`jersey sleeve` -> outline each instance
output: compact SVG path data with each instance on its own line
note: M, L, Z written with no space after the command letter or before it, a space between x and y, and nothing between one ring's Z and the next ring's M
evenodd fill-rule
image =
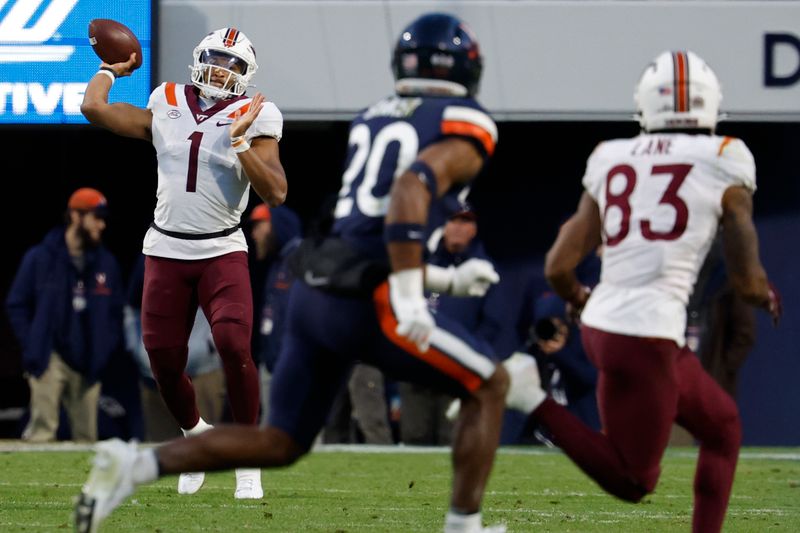
M476 103L472 102L447 104L442 111L441 126L441 133L443 137L460 137L472 142L481 153L487 158L493 154L498 138L497 126L489 114Z
M282 137L283 118L281 113L275 104L271 102L265 102L264 105L256 119L247 131L246 136L248 141L261 136L273 137L279 142Z
M163 101L164 98L166 81L155 88L151 93L146 108L152 111L158 102Z
M754 193L756 189L755 164L753 155L743 141L737 138L729 137L724 137L721 142L718 150L717 165L719 172L719 176L726 182L728 186L743 186Z
M595 148L587 161L586 169L582 180L582 184L587 193L597 202L599 202L599 197L602 191L603 181L604 177L601 170L601 162L603 158L603 151L604 143L600 143Z

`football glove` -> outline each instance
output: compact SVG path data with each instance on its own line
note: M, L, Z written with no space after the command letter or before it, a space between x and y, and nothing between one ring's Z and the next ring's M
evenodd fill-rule
M461 297L483 297L492 285L498 283L500 278L491 262L483 259L471 258L457 266L441 267L430 264L426 265L426 289L434 292L445 293Z
M773 321L773 325L777 327L783 312L781 296L777 289L772 282L768 282L769 288L767 310L771 316Z
M430 336L435 327L435 321L428 308L428 304L423 292L423 279L422 267L394 272L389 275L390 303L398 323L396 330L397 334L407 339L415 344L421 352L426 352L429 347Z

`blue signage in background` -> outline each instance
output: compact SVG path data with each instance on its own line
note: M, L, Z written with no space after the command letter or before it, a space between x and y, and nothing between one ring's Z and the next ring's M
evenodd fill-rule
M147 103L151 86L151 0L7 0L0 2L0 123L16 124L87 123L79 109L88 81L96 72L100 63L88 40L88 24L94 18L113 19L126 25L138 38L142 46L143 64L132 76L118 79L111 90L109 101L124 101L143 108Z

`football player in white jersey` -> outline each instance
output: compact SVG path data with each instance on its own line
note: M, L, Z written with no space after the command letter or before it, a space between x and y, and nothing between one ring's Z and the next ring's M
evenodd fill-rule
M152 92L146 109L123 103L108 104L108 94L116 78L131 75L135 54L126 62L111 65L103 63L87 87L81 111L90 122L120 135L152 141L158 157L157 203L152 224L145 237L143 249L146 259L142 317L143 339L159 389L167 405L186 435L198 434L212 427L200 418L191 381L185 373L188 339L198 304L210 322L214 340L223 361L232 414L237 423L255 425L258 419L259 399L257 371L251 358L252 298L249 283L246 240L239 226L242 212L246 207L250 185L268 205L280 205L286 197L287 185L277 146L282 134L282 117L276 106L258 93L251 99L244 94L257 68L255 52L249 39L235 28L223 28L206 35L194 50L190 84L163 83ZM263 498L259 469L237 469L236 499ZM178 493L193 494L203 485L204 473L184 473L179 478Z
M550 429L557 444L604 489L620 498L635 502L655 489L673 421L686 428L701 444L694 485L693 532L720 532L730 493L742 436L735 401L703 370L699 360L685 345L686 305L701 265L721 223L730 280L744 300L769 312L776 323L781 313L780 301L759 260L756 230L751 219L755 172L753 157L742 140L714 135L722 92L716 77L707 64L694 53L681 51L661 53L646 69L634 92L643 131L638 137L601 142L589 158L583 184L585 189L576 212L562 227L546 258L545 275L555 291L581 312L582 338L588 355L598 369L598 400L603 432L594 432L550 399L531 402L533 418ZM578 282L573 269L602 242L604 247L601 281L591 293Z

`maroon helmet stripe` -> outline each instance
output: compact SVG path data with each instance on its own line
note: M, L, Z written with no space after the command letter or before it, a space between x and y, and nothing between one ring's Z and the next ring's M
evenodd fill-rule
M225 35L223 42L224 46L231 47L235 45L239 32L236 28L228 28Z
M684 51L673 52L674 78L674 107L676 112L684 112L689 111L689 90L688 83L689 79L688 72L688 56Z

